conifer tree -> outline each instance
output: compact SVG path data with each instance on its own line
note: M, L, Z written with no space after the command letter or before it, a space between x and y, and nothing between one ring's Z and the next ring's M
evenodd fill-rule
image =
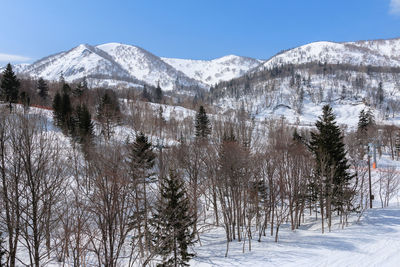
M62 111L62 100L61 96L59 92L58 91L54 97L52 106L53 108L53 117L55 125L60 126L62 125L63 118Z
M119 100L111 98L108 92L105 92L103 96L101 97L100 102L97 109L97 118L100 123L102 130L101 130L106 140L109 140L113 132L113 129L115 125L119 123L120 115L120 111L118 101Z
M85 143L90 142L93 137L94 133L94 127L93 122L91 118L91 115L86 105L83 104L76 107L76 127L78 132L79 138L81 143Z
M44 102L47 99L48 95L48 86L46 82L41 78L40 77L37 83L37 86L38 94L42 99Z
M153 243L156 254L162 257L162 263L158 266L188 266L188 262L195 255L188 251L189 247L193 245L195 234L193 230L193 216L189 209L189 200L186 194L183 181L173 170L170 170L169 177L165 178L161 181L161 189L159 202L156 207L153 217L152 223L155 228Z
M129 145L129 153L128 162L130 169L135 198L136 213L132 218L131 223L134 228L137 229L138 233L139 246L142 254L145 246L149 251L151 238L149 228L148 222L149 210L147 198L147 186L153 173L151 171L154 165L154 161L156 156L152 149L152 145L148 140L148 139L142 132L136 135L135 143ZM144 247L143 244L143 236L144 238Z
M60 127L65 131L72 133L74 130L74 126L73 109L71 103L70 98L68 94L64 92L62 96L57 92L53 100L53 117L56 125Z
M147 137L141 132L137 134L135 142L131 145L130 156L129 155L131 165L133 166L135 170L141 169L140 174L146 178L148 177L145 171L152 168L154 164L155 155L152 149L152 144L149 142Z
M84 78L81 82L80 81L74 90L73 89L73 94L74 96L79 98L83 95L86 90L87 92L88 87L86 79Z
M62 96L62 107L61 105L62 119L63 119L62 124L65 129L70 131L71 132L73 131L74 126L72 114L73 114L73 108L71 104L71 100L70 99L69 94L64 92Z
M363 132L366 133L370 127L374 126L375 124L375 120L373 115L370 109L369 108L366 112L364 108L363 110L361 110L359 115L358 130L359 132Z
M337 210L343 210L343 205L349 201L353 196L349 189L349 183L354 176L349 173L350 166L347 161L345 148L343 140L343 136L339 127L336 123L332 108L328 105L323 106L323 114L316 123L317 132L312 132L311 135L310 147L316 162L315 175L320 178L320 183L322 183L323 192L320 192L322 198L326 197L329 200L327 204L327 212L329 217L330 205L334 205Z
M382 82L379 82L377 93L378 103L381 104L383 103L384 97L383 85Z
M5 70L4 70L1 82L1 96L4 101L8 102L10 106L10 111L11 109L11 104L17 102L19 93L18 91L20 86L20 82L17 78L14 72L10 63L8 63Z
M195 127L195 133L196 137L201 138L207 138L211 133L211 127L210 122L207 115L205 110L203 106L200 106L199 110L196 116Z
M68 96L71 92L72 91L70 86L69 85L69 84L64 81L63 80L62 93L64 94L68 94Z
M141 95L141 96L144 100L149 101L151 101L151 97L147 90L146 86L145 84Z
M160 86L159 81L155 90L155 102L160 103L162 101L163 95L162 90Z

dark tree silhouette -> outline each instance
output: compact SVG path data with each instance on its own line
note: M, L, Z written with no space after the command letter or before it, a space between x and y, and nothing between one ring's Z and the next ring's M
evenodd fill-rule
M4 69L3 76L1 82L1 97L2 97L4 101L8 102L10 107L10 112L12 107L11 104L17 102L19 93L20 82L17 78L14 72L10 63L8 63L5 70Z

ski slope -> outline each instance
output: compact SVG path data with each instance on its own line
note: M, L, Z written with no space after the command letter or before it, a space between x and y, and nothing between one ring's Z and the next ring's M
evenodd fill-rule
M198 256L191 261L191 266L203 267L210 266L317 266L399 266L400 260L400 207L396 204L387 209L376 208L367 211L359 223L355 222L350 226L343 229L336 227L329 233L321 234L320 221L311 221L303 225L297 230L292 232L287 229L281 232L279 242L275 243L272 237L264 237L263 242L252 241L252 250L248 252L248 243L245 244L245 253L243 253L243 242L239 243L235 241L230 244L228 257L224 258L226 247L225 237L223 228L211 231L202 235L202 245L195 248Z

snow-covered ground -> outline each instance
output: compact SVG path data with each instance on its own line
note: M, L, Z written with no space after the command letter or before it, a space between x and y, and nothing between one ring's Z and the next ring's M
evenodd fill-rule
M356 222L357 218L353 217L354 222L349 226L343 229L336 227L329 233L321 234L320 221L310 221L304 224L297 230L292 232L288 230L282 231L278 243L274 242L272 237L265 237L262 242L252 241L252 250L248 252L248 243L245 244L245 253L243 253L243 244L235 241L230 244L228 257L224 257L226 248L225 236L223 229L215 229L201 236L202 246L196 246L197 257L191 261L191 266L203 267L208 266L399 266L400 260L400 207L397 203L386 209L376 208L366 211L360 221Z

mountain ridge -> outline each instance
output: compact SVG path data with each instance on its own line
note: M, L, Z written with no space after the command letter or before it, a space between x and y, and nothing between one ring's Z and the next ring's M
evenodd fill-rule
M209 60L200 60L160 57L138 46L112 42L94 46L87 44L81 44L69 50L53 54L38 60L29 65L21 64L16 66L16 71L36 78L40 77L50 80L58 80L62 74L66 81L72 82L87 77L93 79L92 85L119 85L117 84L140 86L147 84L155 86L159 83L163 90L171 90L183 88L201 88L206 90L218 83L231 80L248 74L289 64L295 65L316 62L332 64L344 64L358 66L400 67L400 38L364 40L349 42L318 41L302 45L291 49L283 50L266 60L261 60L253 58L234 55L229 55Z
M48 80L58 80L62 76L66 81L71 82L86 78L92 79L91 85L97 86L106 85L142 85L147 84L155 86L159 83L164 91L182 88L201 88L207 90L212 84L238 77L246 72L260 62L259 60L246 57L242 57L234 55L230 55L212 60L187 60L192 63L188 65L184 69L173 66L170 63L177 59L161 58L140 47L136 46L113 42L94 46L87 44L81 44L69 50L50 55L36 61L31 64L24 64L16 65L16 72L36 78L41 77ZM211 72L214 76L211 83L205 79L203 74L198 75L193 75L186 69L195 68L196 74L202 69L198 67L200 62L203 64L208 64L212 70L223 71L223 76L222 74ZM206 75L210 76L209 71ZM217 65L220 67L213 67Z

